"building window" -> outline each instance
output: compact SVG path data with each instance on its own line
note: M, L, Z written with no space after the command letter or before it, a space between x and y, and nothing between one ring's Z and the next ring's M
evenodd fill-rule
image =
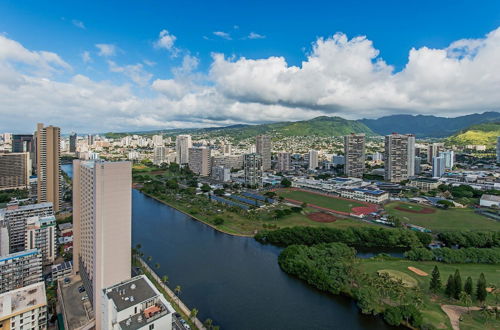
M154 324L152 324L149 326L149 330L155 329L154 328Z

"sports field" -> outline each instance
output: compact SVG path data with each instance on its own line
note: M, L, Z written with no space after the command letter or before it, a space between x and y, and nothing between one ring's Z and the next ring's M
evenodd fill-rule
M385 205L384 207L388 214L399 218L403 222L419 225L437 232L443 231L462 230L500 230L500 222L488 218L474 213L472 209L466 208L462 209L456 208L452 208L447 210L426 206L419 205L414 203L394 202Z
M348 200L324 195L305 191L301 190L284 189L276 191L278 195L290 200L297 201L320 207L342 212L347 213L351 213L352 208L359 207L364 207L367 205L353 200Z

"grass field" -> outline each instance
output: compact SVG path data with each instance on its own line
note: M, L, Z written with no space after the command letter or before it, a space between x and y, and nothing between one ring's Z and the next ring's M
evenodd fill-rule
M280 190L276 192L280 196L307 203L316 205L322 207L343 212L350 212L353 207L365 206L364 204L351 200L348 201L343 199L321 195L309 192L304 191L290 190Z
M472 209L464 208L466 209L453 208L446 210L435 208L431 208L436 211L431 214L420 214L407 212L395 209L396 207L405 208L416 211L420 211L423 207L413 203L394 202L384 205L384 207L388 214L399 218L404 222L422 226L437 232L443 231L462 230L500 230L500 222L488 218L474 213ZM424 208L430 208L426 206Z
M449 275L454 274L456 269L459 269L463 283L470 275L475 286L480 273L484 273L488 284L500 285L500 269L497 265L475 264L448 264L432 262L416 262L398 259L396 260L387 260L379 258L373 258L371 259L361 259L361 268L368 273L373 273L381 271L388 272L394 276L401 276L406 281L410 281L417 284L424 292L428 293L429 284L434 266L437 265L440 272L441 281L444 285ZM451 328L448 317L440 308L440 303L462 305L457 301L450 301L445 298L440 298L430 294L424 294L424 304L421 309L424 319L424 323L431 323L435 325L441 325L436 328ZM476 317L468 317L465 321L463 329L471 329L481 325L476 314ZM428 273L429 276L420 276L407 269L410 265ZM494 295L488 294L487 304L493 305L495 301ZM490 326L500 326L500 321L490 321ZM477 306L477 301L472 304Z

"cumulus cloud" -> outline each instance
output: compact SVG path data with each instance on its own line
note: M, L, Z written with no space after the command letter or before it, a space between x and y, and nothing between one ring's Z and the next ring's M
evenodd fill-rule
M99 50L98 54L99 56L108 57L116 55L117 49L117 48L115 45L111 44L97 44L95 45Z
M73 19L72 22L73 25L81 29L86 29L86 28L83 22L75 19Z
M213 54L209 72L198 72L199 59L187 52L178 67L172 69L170 79L154 78L142 64L120 65L113 61L108 61L109 70L126 76L148 92L139 95L132 85L98 81L77 73L69 79L59 79L58 72L71 73L71 67L55 53L29 50L16 41L0 35L0 131L16 129L28 132L32 131L36 122L41 121L60 126L66 131L111 131L162 128L214 126L247 123L306 119L321 115L337 115L349 118L374 117L398 113L427 114L453 116L489 110L500 111L500 28L482 38L458 40L441 49L423 47L410 50L407 65L398 72L382 58L372 41L362 36L351 38L339 33L327 38L318 38L302 63L297 66L289 65L284 57L276 56L258 59Z
M217 31L213 32L213 34L214 35L221 38L228 40L232 40L231 35L229 33L221 31Z
M250 33L247 38L250 39L263 39L267 37L265 36L254 32L250 32Z
M171 34L168 30L164 29L165 30L160 31L158 40L156 42L154 47L167 49L169 51L174 55L178 54L178 50L174 45L174 44L176 40L177 39L175 35Z

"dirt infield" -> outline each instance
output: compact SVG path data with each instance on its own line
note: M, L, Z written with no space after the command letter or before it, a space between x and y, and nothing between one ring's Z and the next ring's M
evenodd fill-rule
M338 219L337 218L330 214L329 214L322 212L317 212L307 215L307 217L311 220L316 222L325 223L329 223L334 222Z
M370 205L372 206L368 206L354 207L351 209L352 213L358 215L364 215L376 212L378 211L378 207L375 205Z
M420 276L428 276L428 273L425 272L417 268L410 266L409 265L408 269L413 272Z
M420 210L413 210L397 206L394 209L405 212L409 213L420 214L432 214L436 212L437 211L431 208L424 207Z

